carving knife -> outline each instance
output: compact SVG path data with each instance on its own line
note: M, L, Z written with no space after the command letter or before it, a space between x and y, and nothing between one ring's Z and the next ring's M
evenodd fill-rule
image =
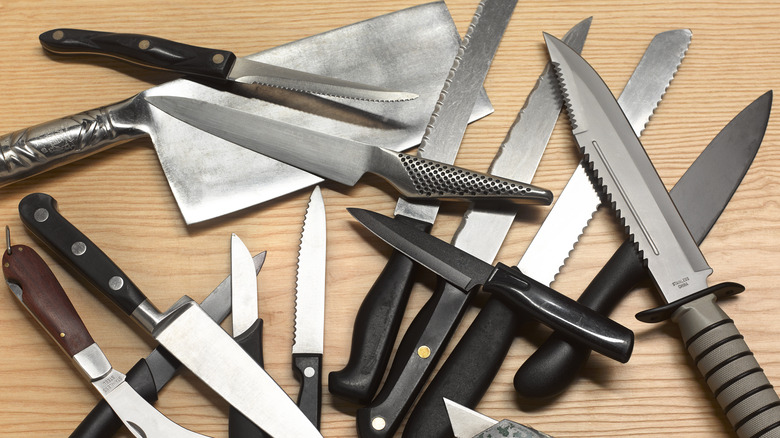
M551 438L550 435L545 434L527 426L506 419L499 421L493 419L474 411L448 399L444 398L443 401L450 423L454 438L468 438L501 436L504 437L510 436L514 437L533 438Z
M20 211L20 215L28 220L26 225L72 267L125 312L132 317L185 366L235 408L272 436L322 437L319 433L277 383L217 324L191 298L184 296L164 313L157 310L134 283L95 245L80 231L56 212L43 207L32 211Z
M716 299L742 292L745 287L731 282L708 287L707 278L712 272L645 151L605 83L587 62L555 38L545 34L545 40L563 92L574 136L598 184L625 226L630 237L666 304L662 307L637 314L638 318L646 322L657 322L671 318L679 326L685 346L738 436L752 437L776 430L780 425L780 400L733 322L716 303ZM733 163L721 163L727 167Z
M8 227L6 227L7 248L3 255L3 273L7 283L14 295L47 331L57 343L78 365L101 395L133 435L139 438L156 437L170 437L193 438L205 436L183 428L166 417L154 408L129 385L124 375L113 368L102 351L93 339L58 281L46 264L32 248L24 245L11 246Z
M516 181L491 176L442 163L318 132L233 109L194 99L172 96L149 96L145 99L159 109L195 127L259 153L343 184L353 186L367 172L379 175L392 184L402 195L410 198L467 200L488 199L513 200L520 203L550 204L553 196L549 191Z
M258 317L257 279L253 260L249 251L237 235L232 233L230 246L231 280L232 333L236 342L259 366L263 367L262 338L263 320ZM265 438L267 435L249 419L231 406L229 410L228 430L230 438Z
M344 369L329 374L329 389L332 394L355 403L368 404L378 389L392 350L413 283L414 263L400 253L394 252L364 299L355 318L349 359ZM477 12L472 20L443 87L418 151L419 157L453 164L466 129L467 114L471 112L479 89L481 88L517 1L483 2L478 5ZM438 212L438 204L417 202L399 198L395 211L395 217L424 231L429 231ZM373 425L389 429L387 421L378 421Z
M147 35L105 32L62 28L41 33L38 40L47 51L58 54L90 54L111 56L133 63L184 74L231 81L247 84L258 84L307 93L371 101L399 101L415 99L418 95L368 85L236 57L233 52L194 46Z
M322 361L324 337L325 299L326 231L326 220L324 204L320 189L317 185L311 195L305 215L299 248L296 283L295 331L292 350L293 370L300 383L298 398L298 405L303 412L316 427L320 427L322 388Z

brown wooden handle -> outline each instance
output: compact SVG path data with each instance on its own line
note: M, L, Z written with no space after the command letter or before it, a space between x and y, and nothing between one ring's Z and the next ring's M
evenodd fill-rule
M41 324L67 353L71 357L94 343L92 338L62 287L47 265L32 248L22 245L11 246L11 254L5 251L3 257L3 273L7 282L17 285L21 290L20 299Z

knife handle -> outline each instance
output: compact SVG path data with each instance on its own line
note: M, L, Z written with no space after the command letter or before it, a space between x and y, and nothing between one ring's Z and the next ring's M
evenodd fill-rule
M764 436L775 436L780 428L780 400L734 323L717 304L715 295L711 294L682 305L672 316L672 320L678 324L687 349L732 426L740 438ZM763 435L771 430L771 434Z
M230 51L218 50L189 45L147 35L105 32L74 29L56 29L42 33L39 37L41 45L48 51L59 54L91 54L112 56L130 62L149 67L189 74L217 78L227 78L236 59L235 55Z
M546 398L555 396L563 392L574 380L590 355L591 350L586 346L569 340L555 331L520 367L514 377L514 387L520 395L530 398ZM608 316L619 302L637 283L646 277L646 271L642 265L631 242L627 240L618 249L586 288L577 301L604 316Z
M262 367L263 365L262 342L262 336L263 320L259 318L244 332L233 339ZM261 429L237 410L231 406L229 410L229 438L263 438L267 436Z
M347 364L342 370L329 373L328 380L328 389L332 394L357 404L367 405L378 389L387 366L394 345L413 284L416 264L410 259L398 251L393 251L386 265L365 297L357 313L353 330L350 354ZM432 225L426 222L396 214L395 219L428 233Z
M292 364L294 373L296 378L300 383L300 388L298 396L297 405L315 427L320 428L322 389L322 354L309 354L297 353L292 355Z
M56 200L48 194L33 193L20 200L19 211L22 221L31 232L64 259L127 314L131 316L138 306L146 300L145 296L111 260L79 230L64 218L57 210Z

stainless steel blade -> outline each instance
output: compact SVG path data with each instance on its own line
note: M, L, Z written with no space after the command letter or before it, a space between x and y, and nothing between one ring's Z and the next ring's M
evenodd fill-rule
M310 198L304 220L298 256L296 283L296 297L294 343L292 347L292 354L307 353L323 354L324 333L325 279L326 251L326 220L324 204L320 188L316 186Z
M234 338L242 334L254 324L258 316L257 279L251 254L241 240L236 234L232 234L230 247L232 304L232 333Z
M444 403L455 438L472 438L483 431L498 423L499 422L480 413L470 409L446 398L443 398Z
M550 285L567 258L601 202L600 198L583 167L578 166L517 265L520 270L543 284ZM640 135L653 114L675 74L690 44L691 32L687 28L660 33L653 38L618 100L635 132Z

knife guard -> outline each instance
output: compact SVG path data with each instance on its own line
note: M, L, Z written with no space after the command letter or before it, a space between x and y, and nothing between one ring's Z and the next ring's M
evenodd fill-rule
M262 342L262 336L263 320L258 318L245 332L234 338L237 343L262 367L263 365ZM268 436L261 429L237 410L231 406L229 410L229 438L263 438Z

